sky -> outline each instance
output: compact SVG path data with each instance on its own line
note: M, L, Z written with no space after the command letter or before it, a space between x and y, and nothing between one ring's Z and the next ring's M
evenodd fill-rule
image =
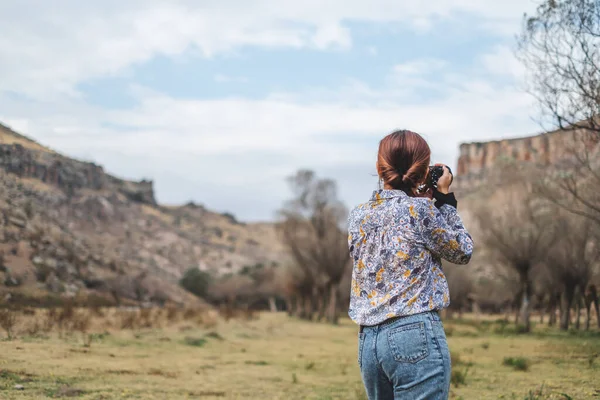
M193 201L220 212L231 212L244 221L273 220L276 211L291 194L285 179L299 169L313 169L319 177L336 179L340 198L350 207L366 200L377 185L375 162L379 139L399 128L420 132L432 147L432 161L456 165L459 143L523 136L539 132L534 99L523 90L524 70L514 56L515 38L520 31L523 13L535 10L535 2L524 0L302 0L172 0L104 0L100 2L68 0L0 0L0 122L64 154L103 165L109 173L126 179L153 179L159 203L180 204Z

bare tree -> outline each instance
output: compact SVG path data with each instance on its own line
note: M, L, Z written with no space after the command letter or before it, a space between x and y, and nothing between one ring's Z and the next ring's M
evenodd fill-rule
M287 180L294 194L293 199L285 204L280 212L281 220L279 226L280 236L289 253L301 271L305 280L313 284L312 298L305 298L305 313L308 306L313 308L312 299L316 300L318 317L326 315L329 322L337 323L339 314L338 300L339 294L339 285L345 271L349 266L349 253L347 247L347 235L345 226L347 211L343 204L338 200L335 182L327 179L318 179L312 171L302 170Z
M570 312L575 299L576 306L580 311L581 297L587 288L593 275L595 266L600 258L600 247L597 240L597 227L588 219L572 216L563 216L555 220L559 238L553 247L549 250L546 263L558 282L562 283L561 330L567 330L570 322ZM586 317L586 325L589 325L590 313L589 310Z
M568 161L554 170L537 188L539 193L561 207L571 212L591 218L600 224L600 194L596 189L600 184L598 145L600 138L600 0L544 0L533 15L525 15L521 34L519 38L517 55L528 71L528 91L536 98L541 110L541 123L558 129L569 135L563 150Z
M451 301L449 309L449 318L451 318L454 311L458 312L460 317L462 317L462 313L469 308L474 296L474 287L470 272L466 269L450 263L444 263L443 270L448 282Z
M314 297L319 293L319 287L323 287L323 276L318 274L319 268L317 261L313 259L310 251L311 241L309 228L309 224L299 216L290 213L285 215L285 220L278 225L281 238L295 264L289 266L287 270L287 289L294 302L295 310L295 315L304 319L312 319L315 312L315 306Z
M528 70L529 92L537 99L542 111L542 119L562 129L580 129L600 135L600 122L597 118L600 114L600 0L545 0L538 7L534 15L525 15L521 34L519 38L517 55Z
M498 182L510 182L501 186L496 185L494 196L485 206L474 211L480 226L480 235L483 242L498 258L502 262L517 273L521 290L521 315L525 331L530 332L530 303L533 289L531 271L533 266L543 259L553 239L552 234L552 219L547 207L540 207L539 200L531 194L531 188L526 179L517 169L505 167L505 171Z

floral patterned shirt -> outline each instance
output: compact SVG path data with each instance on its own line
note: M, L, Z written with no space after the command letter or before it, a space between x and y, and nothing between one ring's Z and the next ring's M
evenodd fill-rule
M445 204L438 209L430 199L411 197L399 190L376 190L369 202L357 206L350 212L348 220L349 235L348 239L353 268L349 317L359 325L376 325L390 318L446 308L450 304L448 284L441 266L441 258L456 264L465 264L469 262L473 249L472 237L465 229L455 207Z

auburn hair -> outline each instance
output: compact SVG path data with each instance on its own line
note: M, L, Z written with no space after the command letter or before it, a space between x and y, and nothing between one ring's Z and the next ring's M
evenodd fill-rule
M414 132L406 130L399 130L388 135L380 141L377 162L377 171L380 178L386 187L393 189L405 191L409 196L417 196L416 190L418 185L424 182L427 176L431 152L429 146L422 136Z

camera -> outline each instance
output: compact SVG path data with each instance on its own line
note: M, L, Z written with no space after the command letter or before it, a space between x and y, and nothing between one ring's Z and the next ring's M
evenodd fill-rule
M427 181L427 185L431 188L433 189L437 189L437 185L439 180L442 176L444 172L444 167L442 166L430 166L429 168L429 172ZM451 181L453 180L453 176L452 172L450 168L446 166L451 176Z

